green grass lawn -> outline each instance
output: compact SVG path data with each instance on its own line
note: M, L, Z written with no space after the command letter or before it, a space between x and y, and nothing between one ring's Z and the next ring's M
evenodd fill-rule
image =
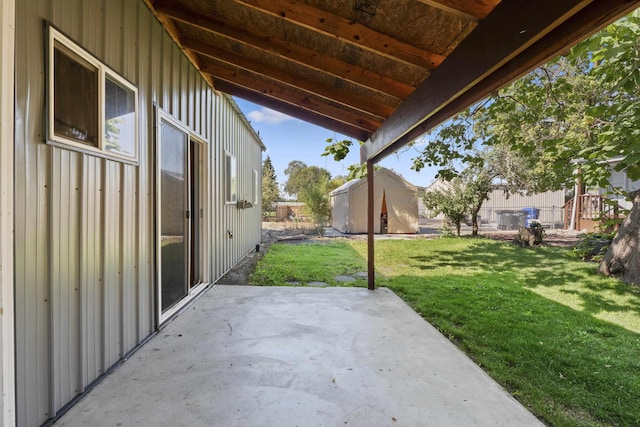
M595 274L596 265L569 259L566 249L549 247L523 249L510 244L483 239L453 239L376 241L376 285L389 287L464 351L545 423L556 426L639 426L640 420L640 289ZM274 244L258 265L252 277L253 284L282 285L288 282L324 281L335 286L334 276L366 271L366 242L346 240L328 243L293 245ZM354 283L366 287L364 279Z

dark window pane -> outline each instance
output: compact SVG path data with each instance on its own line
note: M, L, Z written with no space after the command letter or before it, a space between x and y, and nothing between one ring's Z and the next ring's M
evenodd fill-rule
M187 176L186 163L188 137L184 132L168 123L161 122L161 165L160 224L161 240L160 244L161 284L161 306L163 312L188 295L188 284L186 278L187 247L188 242L185 227L186 210L188 209L188 198L185 181Z
M98 69L93 66L62 47L56 46L54 53L54 133L59 136L85 144L98 147Z

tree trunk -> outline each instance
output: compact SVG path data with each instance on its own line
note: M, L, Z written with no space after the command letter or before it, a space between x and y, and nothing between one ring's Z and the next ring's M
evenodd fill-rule
M632 207L604 256L598 270L602 274L619 278L627 283L634 284L640 284L640 190L629 193L632 201Z
M479 229L477 213L473 213L471 217L472 225L472 236L476 237L478 234Z
M471 217L472 225L472 236L476 237L477 236L479 231L478 216L479 211L484 200L484 198L481 203L479 205L475 206L472 207Z

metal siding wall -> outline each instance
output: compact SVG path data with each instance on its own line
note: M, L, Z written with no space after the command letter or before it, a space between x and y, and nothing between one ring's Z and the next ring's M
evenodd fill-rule
M20 46L22 54L16 56L15 187L15 237L16 323L16 373L17 413L23 425L37 425L50 416L49 394L50 389L49 372L49 313L47 237L48 213L47 193L50 150L41 143L43 137L41 131L44 84L42 77L43 62L42 47L42 28L40 20L34 19L33 15L40 16L48 10L47 5L35 2L20 2L16 7L16 22L25 23L16 27L16 46Z
M151 54L155 37L162 36L162 31L155 19L145 7L138 7L137 36L137 73L133 74L135 82L147 82L138 86L139 102L145 112L139 116L140 140L139 161L141 165L148 165L146 169L136 168L138 210L135 225L137 232L137 285L136 290L138 303L136 312L138 325L136 338L138 341L151 334L155 326L155 307L153 303L148 303L155 301L155 271L154 216L154 169L151 165L154 160L153 150L154 120L152 105L159 90L158 69L153 67L159 63L159 54Z
M203 276L214 282L260 241L260 207L240 211L235 205L225 206L223 197L225 148L238 157L239 196L251 196L252 170L261 170L261 149L253 133L230 101L211 90L140 0L26 0L17 5L16 44L23 54L16 56L16 195L15 237L17 392L19 425L39 426L155 330L155 209L154 202L155 104L167 111L205 139L206 170L203 185L209 196L204 205L208 213L203 229L209 261ZM46 19L139 88L139 166L134 166L43 144L44 78L42 20ZM227 238L227 229L234 230L234 239Z
M519 210L526 207L532 207L540 209L540 221L544 223L558 223L562 221L564 198L565 193L563 190L530 195L524 195L514 194L506 198L503 191L498 189L493 191L490 195L489 200L485 201L479 213L482 222L497 223L496 210Z
M223 189L225 180L224 162L225 150L236 156L238 164L238 200L245 198L250 199L253 182L253 170L261 171L261 148L247 124L240 118L235 106L224 97L219 97L217 105L217 134L220 139L219 143L214 145L220 147L218 154L218 188ZM221 255L216 258L223 263L217 266L215 279L220 277L259 243L261 239L261 218L260 205L247 209L238 209L235 204L225 204L224 195L221 191L214 199L219 201L222 212L220 216L223 220L222 224L216 225L220 232L216 245ZM233 238L227 237L226 230L232 230Z
M102 193L95 190L101 183L103 160L86 155L83 159L83 193L81 234L81 253L83 257L81 279L81 294L82 306L81 311L82 369L82 385L87 384L104 373L104 343L101 338L103 333L102 328L104 316L102 268L103 250L101 234L104 210Z

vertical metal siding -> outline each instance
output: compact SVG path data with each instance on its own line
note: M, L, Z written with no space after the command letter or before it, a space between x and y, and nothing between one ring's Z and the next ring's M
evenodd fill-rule
M479 214L483 222L496 223L497 221L496 211L505 210L519 210L523 208L530 207L539 209L539 219L542 223L554 225L559 224L563 219L563 209L565 194L565 190L555 191L550 191L538 194L528 195L513 194L506 197L502 189L496 189L489 195L489 199L483 203L482 207Z
M202 228L208 267L202 276L214 282L260 241L260 207L243 210L224 203L224 151L229 151L238 157L238 196L251 198L252 170L261 168L261 147L255 135L231 101L211 90L140 0L25 0L16 6L16 45L22 50L16 59L16 169L15 176L16 200L15 244L17 391L19 425L37 426L49 418L155 330L155 284L154 105L164 109L206 140L204 156L205 222ZM111 68L137 85L139 97L139 165L135 166L44 144L43 123L44 90L46 74L43 61L42 20L48 20ZM227 238L227 230L234 231L234 239Z
M42 78L43 61L41 39L41 23L33 19L32 14L46 12L47 7L41 4L31 4L26 9L24 1L16 5L16 22L32 22L31 26L16 26L16 45L24 52L35 53L16 55L16 69L15 166L15 225L16 327L16 387L17 415L29 425L38 425L42 420L50 416L49 404L50 386L48 371L49 351L48 259L46 254L48 213L47 208L47 173L50 151L47 147L25 141L42 141L41 127L33 124L42 123L41 108L44 90ZM29 92L29 96L19 96Z

